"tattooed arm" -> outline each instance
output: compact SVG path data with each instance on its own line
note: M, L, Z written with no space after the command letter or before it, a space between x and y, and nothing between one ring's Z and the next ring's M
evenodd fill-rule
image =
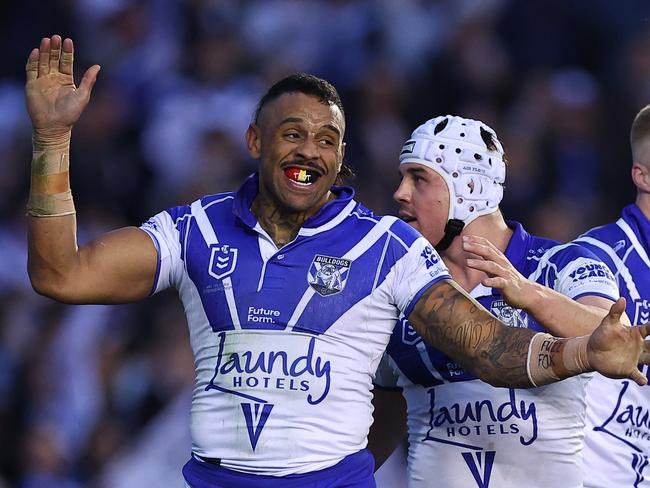
M560 339L528 329L508 327L493 316L452 280L444 280L433 285L423 294L408 318L411 323L424 340L446 353L479 378L495 386L512 387L524 387L539 386L582 373L595 370L609 377L618 378L629 377L641 385L647 382L636 366L640 362L646 363L650 361L650 349L643 338L650 333L650 325L631 328L620 321L626 302L622 299L615 304L596 330L591 335L568 339Z

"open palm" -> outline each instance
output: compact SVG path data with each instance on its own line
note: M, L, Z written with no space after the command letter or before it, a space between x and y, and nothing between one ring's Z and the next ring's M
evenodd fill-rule
M602 321L599 327L591 334L588 345L588 360L594 369L602 374L611 378L631 378L640 385L646 384L647 380L637 367L638 363L648 364L650 360L650 344L644 339L650 332L650 324L633 327L628 326L620 320L625 310L625 299L621 298L613 305L608 314Z
M75 87L73 75L73 65L74 49L72 40L68 39L62 41L60 36L56 35L51 38L43 38L38 48L33 49L29 56L26 68L26 99L28 112L35 130L62 131L68 131L78 119L87 104L100 67L96 64L85 72L79 87Z

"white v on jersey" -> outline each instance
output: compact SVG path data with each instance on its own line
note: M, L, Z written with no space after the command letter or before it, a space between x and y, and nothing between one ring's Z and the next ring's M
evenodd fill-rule
M648 386L640 387L630 380L611 380L595 374L587 389L587 426L585 434L585 486L594 488L641 487L650 487L650 390ZM622 216L617 222L593 229L579 237L576 241L598 255L615 273L621 293L627 300L627 313L634 326L650 322L650 221L635 204L623 209ZM648 367L643 365L644 374L648 375Z
M296 239L279 250L249 210L258 190L258 176L252 175L238 192L207 196L189 206L174 208L156 215L142 226L152 237L159 251L159 268L154 292L175 285L184 304L195 358L196 380L191 413L191 429L194 453L205 458L221 458L221 466L241 472L278 476L310 472L335 465L343 458L364 449L371 420L371 398L372 378L400 312L408 314L419 297L432 284L449 276L438 255L418 233L395 217L377 217L353 200L353 190L344 187L332 189L338 197L305 222Z
M408 464L410 488L452 488L551 487L574 488L582 486L582 450L585 409L584 391L589 375L583 375L531 390L495 388L477 379L441 352L425 344L403 317L393 335L375 381L378 386L395 386L401 389L407 402L409 447ZM618 292L611 272L588 251L576 244L559 245L555 242L528 234L519 223L507 222L514 231L505 254L518 271L528 278L575 299L585 295L597 295L616 300ZM498 290L479 285L470 293L491 313L512 327L525 327L539 331L547 331L524 311L512 308L505 302ZM387 379L387 371L397 375Z

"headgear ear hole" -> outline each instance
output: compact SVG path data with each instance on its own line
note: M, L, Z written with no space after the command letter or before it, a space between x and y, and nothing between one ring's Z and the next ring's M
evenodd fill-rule
M436 135L443 130L447 125L450 119L446 118L445 119L441 121L435 126L434 131L434 135Z

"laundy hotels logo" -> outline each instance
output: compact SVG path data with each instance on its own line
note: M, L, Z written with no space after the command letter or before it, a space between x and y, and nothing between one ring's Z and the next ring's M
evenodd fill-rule
M351 260L321 255L315 255L308 272L308 282L313 289L322 296L329 296L341 292L344 288L348 278L351 264Z
M436 397L436 387L428 389L430 398L429 421L429 428L423 440L457 447L478 488L489 488L492 471L497 454L497 450L489 450L488 446L495 446L492 442L478 441L477 435L486 440L493 436L514 436L522 446L529 446L538 439L538 421L535 403L526 401L517 395L517 390L509 388L507 399L502 396L466 402L461 400L451 403L453 399L446 399L439 403Z
M252 450L255 451L265 426L275 406L266 394L278 390L291 391L302 397L309 405L318 405L326 399L329 393L331 384L331 364L316 352L316 338L311 337L305 342L304 338L297 336L293 347L268 350L256 348L252 349L237 343L237 334L230 337L226 331L218 332L219 340L213 377L205 388L206 391L213 390L239 398L241 410L245 421ZM241 347L237 351L233 350L234 343Z

